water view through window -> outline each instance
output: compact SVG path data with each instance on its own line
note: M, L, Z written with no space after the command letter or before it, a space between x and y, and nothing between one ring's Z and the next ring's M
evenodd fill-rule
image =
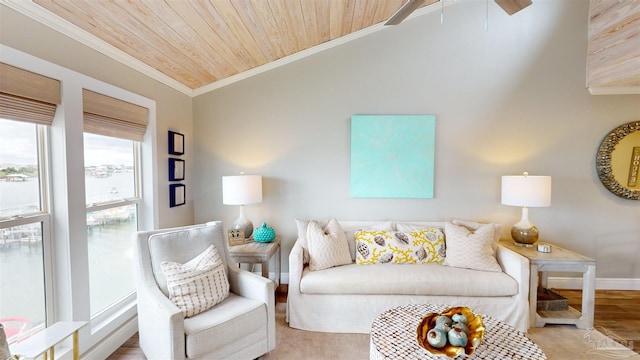
M87 229L90 288L90 309L92 317L134 291L135 285L133 275L133 236L137 230L137 204L120 205L120 201L136 198L136 154L134 141L86 133L84 137L85 159L85 190L87 207ZM92 206L98 206L99 210L93 211Z
M45 236L44 221L49 222L49 215L53 220L56 214L49 214L41 199L42 185L48 182L41 169L39 149L41 140L38 133L45 128L29 123L0 119L0 322L4 324L11 343L28 336L46 326L45 280L55 278L45 273L45 244L51 241L69 241L69 239L50 239ZM135 288L132 268L133 246L133 236L137 230L138 206L139 198L136 173L137 159L136 142L91 134L85 134L84 141L86 215L86 227L89 269L90 310L92 318L133 292ZM25 221L26 217L33 217L34 221Z
M34 124L0 119L0 218L2 226L0 230L0 323L4 324L9 344L44 327L46 319L44 258L43 251L43 227L42 218L46 216L40 198L42 181L39 167L38 144L38 126ZM30 214L34 220L25 221L19 218Z

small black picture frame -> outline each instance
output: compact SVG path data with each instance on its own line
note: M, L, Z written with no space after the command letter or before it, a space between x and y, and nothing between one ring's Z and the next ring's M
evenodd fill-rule
M180 159L173 158L169 158L168 167L168 175L169 181L180 181L185 179L185 161Z
M169 154L174 155L184 155L184 135L180 133L172 131L168 131L168 150Z
M174 207L186 204L186 186L183 184L169 184L170 194L170 207Z

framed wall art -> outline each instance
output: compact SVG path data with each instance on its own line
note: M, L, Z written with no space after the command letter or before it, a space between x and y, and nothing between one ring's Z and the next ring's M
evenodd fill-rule
M180 133L172 131L168 131L168 150L169 154L174 155L184 155L184 135Z
M185 179L185 161L180 159L173 158L169 158L169 162L168 173L169 181L179 181Z
M351 157L350 196L360 198L433 198L434 188L435 115L354 115L351 119Z
M169 184L170 194L170 207L174 207L186 204L186 186L182 184Z

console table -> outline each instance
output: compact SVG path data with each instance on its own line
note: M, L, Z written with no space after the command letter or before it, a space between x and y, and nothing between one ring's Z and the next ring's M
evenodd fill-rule
M408 304L388 310L375 319L372 325L370 339L370 360L429 359L440 360L447 358L431 353L419 345L417 338L417 328L424 317L429 313L440 313L451 306L445 305L419 304ZM515 359L544 360L546 356L541 349L521 332L505 323L486 315L481 315L485 329L483 340L469 359Z
M593 329L595 297L595 283L596 261L590 258L568 250L556 245L551 245L551 253L538 252L535 247L523 247L515 245L512 240L502 240L500 244L527 258L530 264L530 284L529 294L530 316L530 327L542 327L546 324L572 324L581 329ZM537 311L537 289L539 284L543 289L547 287L548 272L577 272L583 274L582 302L582 313L570 307L566 310L556 311Z
M79 360L79 348L78 331L88 323L83 321L68 322L64 321L62 322L57 322L51 326L46 328L27 339L11 347L12 353L18 355L30 358L35 358L43 354L45 359L47 359L47 351L48 349L48 359L54 360L54 350L55 346L66 338L72 335L72 355L74 360Z
M249 241L242 245L229 246L229 253L232 260L239 264L246 263L252 264L257 263L261 264L262 276L269 279L269 263L271 258L275 255L275 276L276 290L280 284L281 262L281 253L280 240L277 236L271 243L264 243L256 242L252 239L246 240Z

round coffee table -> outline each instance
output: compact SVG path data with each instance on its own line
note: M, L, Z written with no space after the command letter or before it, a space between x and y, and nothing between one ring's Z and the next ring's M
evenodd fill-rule
M387 359L393 360L400 359L436 359L441 360L447 357L432 354L418 344L416 330L422 319L428 313L434 312L439 313L450 307L445 305L415 304L407 304L389 310L380 315L373 323L370 338L370 360ZM482 342L469 359L529 359L542 360L547 358L542 350L522 333L509 325L486 315L481 315L485 328L485 333Z

